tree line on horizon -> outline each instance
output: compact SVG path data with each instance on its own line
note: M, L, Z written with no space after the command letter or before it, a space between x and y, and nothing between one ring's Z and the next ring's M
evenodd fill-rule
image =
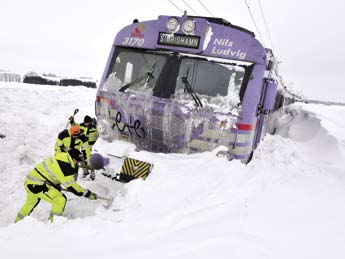
M60 79L56 77L56 79L49 79L43 76L38 75L31 73L33 74L28 74L24 76L23 81L23 83L36 84L47 85L68 86L77 86L81 85L90 88L97 88L97 86L96 82L88 80L83 80L79 79L69 78Z

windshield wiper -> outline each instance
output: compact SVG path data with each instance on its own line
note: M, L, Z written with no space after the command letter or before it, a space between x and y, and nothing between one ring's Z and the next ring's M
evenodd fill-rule
M197 94L191 86L187 78L188 77L189 69L189 67L186 74L183 78L182 76L182 81L184 84L185 88L187 91L192 97L195 102L197 107L199 107L203 108L203 105Z
M152 79L154 78L153 74L154 70L156 64L155 63L152 67L152 69L141 76L137 78L125 85L118 90L121 92L123 92L132 86L142 81L147 79L147 83L152 77Z

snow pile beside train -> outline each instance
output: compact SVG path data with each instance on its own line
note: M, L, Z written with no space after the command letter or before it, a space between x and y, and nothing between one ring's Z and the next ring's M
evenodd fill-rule
M104 201L89 202L82 198L70 196L63 217L57 218L54 224L46 223L50 207L40 204L31 216L16 224L12 223L25 198L23 180L31 169L44 158L51 155L57 134L65 125L68 117L77 105L80 110L75 120L81 120L80 114L92 114L94 110L89 104L93 102L96 91L85 87L50 87L16 83L0 83L0 99L1 103L0 132L7 136L0 140L0 180L2 184L0 206L0 240L3 258L70 258L72 243L74 256L80 254L85 258L112 258L116 257L131 259L140 257L151 258L256 258L258 254L263 258L310 258L321 259L331 257L344 258L345 216L344 163L340 158L344 158L344 125L339 119L345 117L345 107L302 104L289 105L277 118L276 132L282 135L268 135L258 148L251 163L245 165L237 161L230 162L222 157L216 157L216 151L193 154L166 154L143 151L137 152L132 144L115 142L115 149L119 156L126 155L155 164L152 171L145 181L139 179L123 184L98 174L95 181L78 180L83 186L101 195L115 197L114 206L107 210L103 207ZM111 158L112 163L111 171L119 172L123 159ZM321 160L320 155L332 154L332 160ZM41 240L45 244L37 251L37 240ZM336 140L327 145L323 142L330 137ZM51 247L60 247L59 253L52 253ZM109 146L105 153L113 153ZM17 249L19 243L22 249Z
M345 108L344 106L308 104L299 103L295 103L290 105L275 115L275 119L271 121L270 126L273 134L277 134L295 141L305 153L306 157L313 159L317 158L320 162L338 164L343 164L343 161L345 153L345 135L343 134L345 126L339 118L343 116Z

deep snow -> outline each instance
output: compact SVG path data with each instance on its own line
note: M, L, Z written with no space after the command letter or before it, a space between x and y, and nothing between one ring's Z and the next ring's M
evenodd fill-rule
M345 140L345 125L342 119L345 115L345 107L304 104L297 103L286 107L275 122L277 135L267 135L256 151L252 162L247 166L237 161L229 162L224 158L214 156L218 150L193 155L135 152L132 145L122 142L115 142L114 151L128 153L132 157L154 163L152 172L146 181L136 180L125 185L98 174L95 182L79 179L80 184L103 196L114 197L115 201L110 209L104 208L101 200L91 201L68 194L69 199L63 217L57 217L52 224L47 221L50 209L48 204L41 202L31 216L14 225L14 219L26 196L23 184L26 174L44 158L52 155L57 134L64 128L67 120L75 108L81 109L76 117L80 122L85 114L94 115L95 90L83 87L59 87L0 82L0 133L7 136L0 140L0 230L1 258L75 258L189 258L239 258L248 259L345 258L345 164L344 160ZM122 160L113 158L108 173L116 173L121 166ZM101 153L103 141L96 143Z

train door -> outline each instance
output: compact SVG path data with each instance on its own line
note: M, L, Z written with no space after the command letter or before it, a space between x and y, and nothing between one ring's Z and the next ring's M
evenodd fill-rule
M264 85L263 86L262 93L258 107L257 116L258 116L256 133L254 145L254 149L257 149L256 148L265 135L266 133L266 129L268 121L269 114L272 112L276 94L277 90L277 85L275 81L271 79L265 79Z

